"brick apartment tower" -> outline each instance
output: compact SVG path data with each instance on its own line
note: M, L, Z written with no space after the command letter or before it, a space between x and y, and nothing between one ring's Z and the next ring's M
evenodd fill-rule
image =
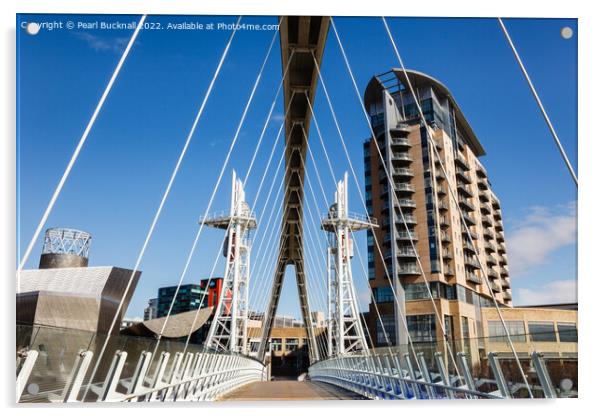
M442 167L428 146L426 130L421 125L417 107L406 84L403 71L396 69L371 79L365 91L364 101L386 166L381 162L377 146L371 138L364 143L366 201L369 212L379 223L375 238L368 232L369 277L375 300L370 305L367 324L373 341L380 346L386 345L387 336L393 345L407 344L407 337L400 320L405 315L412 340L416 343L442 340L442 335L410 242L414 242L437 305L437 309L455 349L463 350L475 359L483 343L477 339L483 335L480 308L492 305L491 295L484 281L488 278L500 306L511 306L511 293L499 199L493 193L485 169L477 158L486 153L450 92L443 84L428 75L408 70L410 81L418 96L442 160ZM402 307L396 307L385 270L389 272ZM471 247L459 216L464 217L476 246ZM451 190L459 203L459 209L450 196L443 169L449 178ZM394 192L389 185L384 167L391 173ZM410 233L406 229L400 217L400 211L404 214ZM485 269L485 274L478 269L477 255ZM384 326L377 318L376 307L381 314ZM376 246L380 247L384 258L383 262Z

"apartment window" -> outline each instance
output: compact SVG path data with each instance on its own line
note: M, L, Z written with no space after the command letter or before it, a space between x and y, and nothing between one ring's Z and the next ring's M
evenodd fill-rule
M391 287L389 286L384 286L386 287L382 287L374 288L373 290L374 298L377 304L378 303L382 303L393 302L394 300L393 292Z
M405 293L405 299L408 300L426 299L429 298L427 286L423 283L412 283L410 284L405 284L403 285Z
M525 329L523 321L505 321L510 337L513 342L526 342ZM488 321L488 326L489 336L493 342L507 342L507 335L505 330L501 321Z
M575 323L557 323L558 333L560 343L561 342L574 342L574 343L578 342L577 331L577 327Z
M463 339L468 339L470 338L470 334L469 321L467 317L462 316L461 318L462 324L462 335Z
M278 338L274 338L276 339L273 339L271 344L272 346L272 351L281 351L282 349L282 339Z
M449 315L445 315L444 318L445 331L447 335L449 340L453 340L454 338L454 333L453 316Z
M297 349L299 345L299 340L296 338L286 338L286 343L285 345L286 351L293 351Z
M381 319L376 318L375 326L376 324L377 344L380 345L387 345L389 340L392 346L396 344L395 320L393 315L381 315Z
M411 339L415 342L433 342L436 338L436 329L435 314L430 314L428 315L417 315L407 316L407 321L408 329Z
M536 342L556 342L556 335L554 330L554 326L553 322L529 322L528 325L531 341Z

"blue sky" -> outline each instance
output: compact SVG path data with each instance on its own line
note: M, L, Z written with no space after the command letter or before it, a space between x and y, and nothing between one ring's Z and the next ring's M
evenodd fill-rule
M389 23L406 66L429 74L448 85L488 154L482 158L502 205L509 251L509 264L515 305L576 300L576 190L495 19L391 18ZM170 175L227 40L229 31L145 30L139 36L113 88L46 226L79 228L93 234L89 264L132 267ZM41 30L36 36L17 31L19 231L22 253L132 32L128 30ZM140 268L143 274L127 316L140 316L148 298L155 297L158 287L176 284L214 185L273 33L269 31L242 31L237 34ZM505 22L510 31L570 158L577 167L577 22L573 19L516 19ZM351 158L363 188L362 144L369 132L333 33L328 37L322 70ZM338 18L334 19L361 90L372 76L398 66L380 19L373 18ZM244 176L280 80L282 70L278 42L271 55L211 211L223 210L228 202L231 168ZM337 177L349 169L322 91L316 96L315 111ZM208 276L224 235L219 230L205 229L184 283L194 282ZM248 200L253 200L285 110L279 97L247 186ZM24 21L136 21L138 16L19 15L17 25ZM313 126L309 137L328 199L335 189ZM287 275L279 313L299 316L293 277ZM235 22L235 17L149 16L148 23L191 22ZM321 310L323 278L317 271L310 273L311 299ZM353 272L363 306L368 298L366 280L356 258ZM326 209L313 168L307 160L310 177L322 214ZM355 212L363 212L361 197L350 180L350 202ZM277 17L244 17L246 23L276 23ZM358 255L365 261L365 233L358 233ZM27 267L36 267L42 241L37 242ZM260 267L273 253L259 252L252 258ZM560 30L568 25L576 34L569 40L560 37ZM266 199L267 183L258 197L258 212ZM283 173L274 171L278 158L271 165L268 180ZM265 219L273 206L281 207L272 194ZM224 273L221 257L215 275ZM256 245L267 225L257 231ZM308 209L316 210L308 193ZM278 138L277 151L283 148L283 138ZM272 273L252 277L258 282Z

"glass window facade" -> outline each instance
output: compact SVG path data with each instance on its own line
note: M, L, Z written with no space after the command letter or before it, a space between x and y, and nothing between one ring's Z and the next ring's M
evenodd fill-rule
M429 314L427 315L415 315L407 316L408 331L413 342L433 342L436 338L436 319L434 314Z
M385 303L392 302L394 301L394 297L392 288L389 286L385 286L383 287L374 288L373 290L374 300L378 303Z
M526 342L525 327L523 321L505 321L508 331L513 342ZM508 338L501 321L488 321L489 340L492 342L507 342Z
M575 323L557 323L558 335L560 342L578 342L577 327Z
M528 325L530 337L532 342L556 342L557 340L553 322L529 322Z
M380 319L376 318L375 324L377 336L377 344L380 346L388 344L387 340L390 340L391 345L395 345L396 341L395 322L394 315L381 315L382 321L382 325Z

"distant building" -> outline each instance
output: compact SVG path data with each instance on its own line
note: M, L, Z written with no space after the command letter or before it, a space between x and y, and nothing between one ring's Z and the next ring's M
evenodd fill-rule
M157 318L158 300L158 298L153 298L148 301L148 305L144 310L144 319L145 321Z
M204 279L200 281L200 286L203 291L207 289L207 293L206 297L205 306L213 307L217 306L222 288L223 278L219 277L212 278Z
M197 309L201 307L202 291L201 286L196 284L188 284L184 285L181 285L175 298L171 314L177 314ZM163 287L158 289L157 306L157 318L167 316L173 299L176 292L177 286L170 286L168 287Z
M138 317L130 318L125 317L121 322L120 326L120 330L123 331L123 330L132 326L140 323L143 322L143 319Z

